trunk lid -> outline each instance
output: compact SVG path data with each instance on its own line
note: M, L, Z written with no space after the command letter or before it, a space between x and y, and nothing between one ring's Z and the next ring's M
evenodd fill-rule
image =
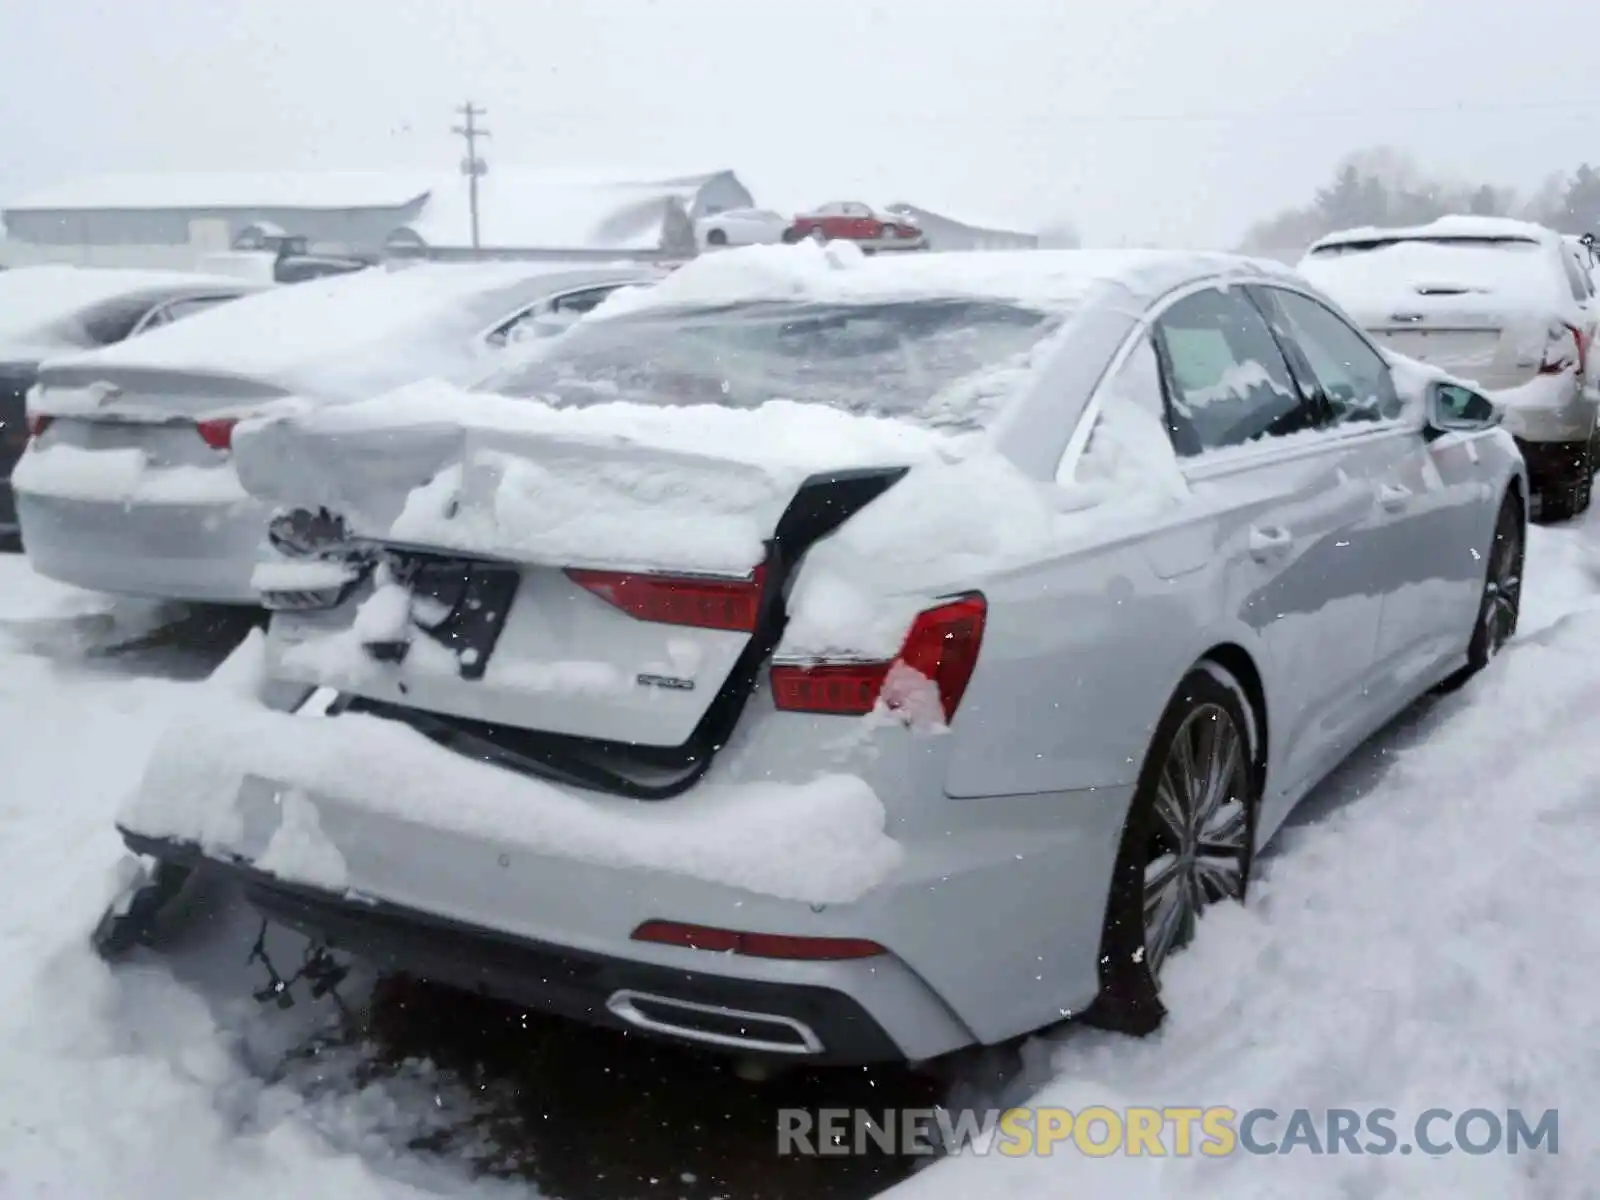
M226 454L207 444L197 431L200 420L258 413L289 397L283 388L249 378L146 369L67 366L43 369L29 412L50 419L36 442L36 451L111 452L122 458L135 451L145 467L216 467L226 460Z
M805 549L897 481L909 464L848 443L765 461L756 446L685 431L627 438L581 429L487 428L438 420L372 427L342 422L331 410L319 420L275 420L246 427L236 443L236 466L248 492L299 515L279 517L275 542L291 561L262 569L257 582L272 592L277 569L290 581L300 560L321 560L350 583L350 595L334 607L276 613L268 643L277 676L331 687L474 746L514 747L533 769L627 774L626 788L669 788L698 773L722 745L785 621L783 598L790 573Z

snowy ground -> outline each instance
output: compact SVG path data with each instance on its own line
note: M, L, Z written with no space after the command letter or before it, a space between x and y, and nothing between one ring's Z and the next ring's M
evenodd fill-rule
M120 848L109 821L165 720L219 656L227 629L105 658L93 645L154 627L166 615L48 588L8 556L0 559L0 867L5 882L0 934L0 1194L155 1200L421 1196L694 1197L866 1197L904 1171L856 1161L774 1161L773 1106L927 1104L936 1098L908 1076L805 1078L752 1095L704 1060L419 994L379 997L361 1039L339 1038L329 1001L265 1010L248 995L263 979L242 962L256 930L222 897L199 897L200 915L167 956L106 971L84 941L113 885ZM1591 998L1600 979L1600 922L1587 898L1600 816L1600 759L1588 724L1600 700L1600 584L1585 569L1593 526L1534 531L1520 643L1462 695L1418 708L1319 792L1270 857L1248 909L1217 913L1168 976L1175 1013L1159 1036L1140 1043L1074 1030L1026 1046L1027 1071L998 1087L974 1073L951 1100L982 1105L1016 1102L1042 1084L1036 1103L1427 1108L1562 1108L1559 1158L1187 1160L967 1159L942 1163L906 1182L907 1197L1264 1196L1581 1196L1600 1179L1600 1029ZM299 948L283 939L269 947L280 966L295 966ZM471 1026L470 1046L440 1037L453 1026ZM482 1069L509 1056L516 1070Z

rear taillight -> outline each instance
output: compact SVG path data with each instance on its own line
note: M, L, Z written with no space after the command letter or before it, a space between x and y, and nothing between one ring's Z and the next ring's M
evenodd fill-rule
M909 668L911 682L927 681L935 687L946 723L953 718L976 666L986 621L986 602L981 595L970 595L922 612L914 621L897 658L888 662L830 662L775 665L770 672L774 703L779 710L861 716L874 710L880 700L891 710L906 707L911 699L907 689L896 685L897 667Z
M1551 326L1539 370L1539 374L1550 375L1560 374L1569 367L1575 366L1579 377L1584 378L1587 374L1588 339L1580 329L1564 323Z
M214 450L231 450L231 439L238 420L230 418L221 418L200 421L196 423L196 430L203 441Z
M887 954L887 950L878 943L858 938L820 937L745 932L652 919L638 926L631 935L631 940L745 956L798 961L834 961L870 958Z
M757 566L750 577L744 580L688 576L568 569L566 575L584 589L637 619L664 624L749 633L756 629L765 577L765 566Z
M30 438L39 438L53 422L54 416L36 413L30 413L26 417L28 433Z

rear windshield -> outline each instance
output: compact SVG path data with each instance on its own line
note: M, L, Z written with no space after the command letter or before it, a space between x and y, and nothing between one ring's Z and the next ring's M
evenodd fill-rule
M1502 256L1514 254L1537 255L1541 244L1529 238L1453 237L1388 237L1335 243L1314 248L1310 253L1310 258L1321 259L1352 256L1399 245L1425 245L1457 250L1469 255L1491 255Z
M484 390L539 399L561 408L620 402L660 406L708 404L751 409L773 400L824 405L857 414L896 417L931 426L962 429L981 428L1008 397L1016 370L1025 366L1031 351L1062 324L1066 317L1000 302L965 299L853 305L760 304L718 309L663 311L582 322L527 360L478 385Z

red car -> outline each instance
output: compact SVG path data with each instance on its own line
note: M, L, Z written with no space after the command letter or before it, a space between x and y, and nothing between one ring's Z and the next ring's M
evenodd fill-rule
M835 202L820 206L811 212L798 215L782 235L784 242L793 243L809 238L820 241L844 240L853 241L866 250L915 250L927 248L926 234L910 217L885 214L862 202Z

